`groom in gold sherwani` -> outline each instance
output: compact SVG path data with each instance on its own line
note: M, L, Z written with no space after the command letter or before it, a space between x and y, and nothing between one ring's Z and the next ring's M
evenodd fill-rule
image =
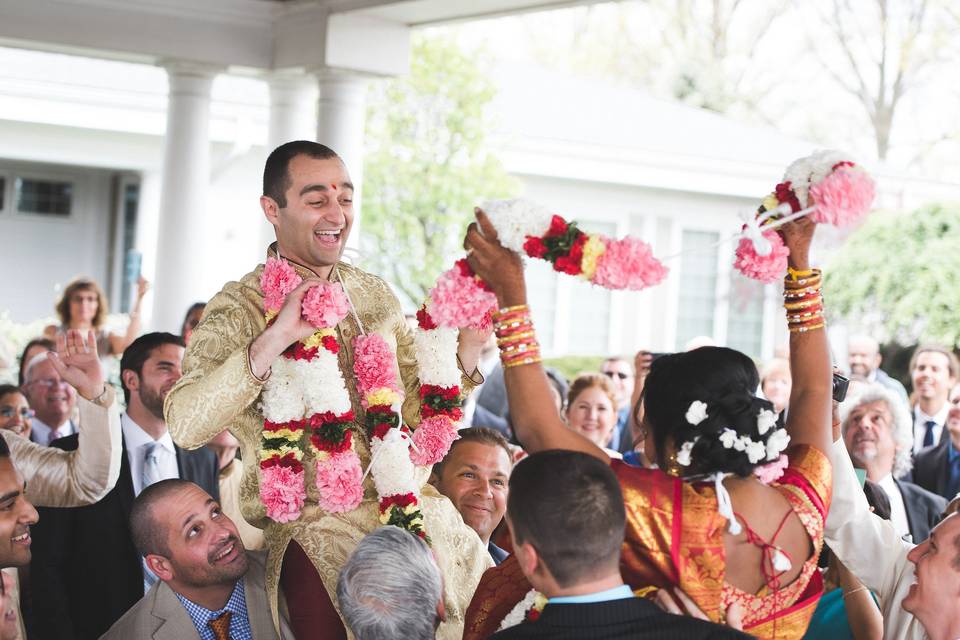
M314 142L300 141L284 144L273 151L266 162L261 208L276 232L277 242L268 248L268 257L283 256L305 281L289 295L274 322L266 328L260 280L263 264L236 282L230 282L209 302L199 325L195 330L183 361L183 377L165 399L166 420L175 442L185 448L199 448L227 427L239 439L245 463L240 495L243 518L264 530L267 549L267 590L277 622L278 585L283 587L293 630L299 640L348 637L336 610L336 583L339 570L362 537L379 526L377 496L370 477L365 481L363 502L354 512L331 514L318 507L311 452L304 456L307 497L301 517L284 525L268 519L259 497L258 457L263 421L258 400L273 363L289 345L312 334L316 329L301 318L301 301L306 291L320 278L342 283L366 332L378 332L394 350L406 397L401 411L406 424L418 422L419 402L417 372L412 334L402 314L398 300L382 279L340 261L353 220L353 186L344 163L331 149ZM465 525L452 504L426 483L430 469L417 468L426 528L445 581L446 620L438 629L438 639L461 638L464 613L482 572L493 563L475 532ZM368 439L353 375L352 339L361 331L351 313L337 325L340 368L349 391L356 420L351 429L364 469L370 462ZM475 369L485 337L462 330L458 353L465 394L483 379Z

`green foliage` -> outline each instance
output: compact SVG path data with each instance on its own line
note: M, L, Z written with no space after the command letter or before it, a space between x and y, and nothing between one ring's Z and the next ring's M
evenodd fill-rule
M486 146L486 133L492 128L486 110L496 91L477 63L475 55L460 50L451 39L420 36L414 38L410 76L387 81L371 89L367 120L362 229L362 247L366 266L393 283L414 305L419 305L441 272L451 264L453 255L461 251L465 228L473 218L473 207L485 198L502 198L513 192L513 182Z
M829 311L844 318L851 325L871 332L882 341L892 339L904 344L927 340L960 346L960 204L926 206L908 214L885 212L875 214L851 236L835 260L830 263L825 282L825 297Z
M602 364L606 356L599 356L568 356L545 359L544 364L557 370L569 381L574 379L578 374L586 372L599 372Z

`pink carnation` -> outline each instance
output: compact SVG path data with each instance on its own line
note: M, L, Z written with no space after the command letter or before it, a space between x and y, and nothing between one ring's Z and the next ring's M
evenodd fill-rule
M454 328L469 327L485 331L491 327L490 312L496 308L497 300L493 293L482 288L474 277L466 277L456 266L441 275L435 286L429 293L429 314L439 326Z
M350 450L331 456L325 460L318 461L316 467L316 486L319 493L318 504L321 508L331 513L338 513L351 511L359 505L363 498L362 473L360 459L354 451Z
M843 226L852 224L869 212L875 195L874 181L866 172L853 166L841 165L825 178L812 186L809 191L811 203L816 206L816 210L810 215L815 222Z
M390 348L382 337L376 333L358 336L353 340L354 352L354 371L357 381L357 388L361 395L365 395L377 389L388 388L400 392L394 365L394 356Z
M753 473L758 478L761 483L768 485L777 480L783 475L789 463L788 457L784 454L780 454L779 458L769 463L755 468Z
M433 465L445 457L453 441L459 438L458 431L455 423L443 414L423 419L413 434L413 442L415 446L410 452L411 459L414 464L422 466Z
M771 249L769 254L765 256L758 255L752 241L748 238L741 238L737 247L734 265L744 276L767 283L773 282L785 274L787 269L787 259L789 252L782 239L774 230L763 231L763 237L770 241Z
M637 238L628 236L619 240L603 238L606 249L598 258L596 271L590 281L606 288L640 290L658 284L664 279L667 273L667 268L653 256L651 246Z
M284 523L296 520L300 515L305 501L304 475L302 471L296 471L284 466L276 465L265 469L261 469L260 488L260 498L266 509L268 517L277 522Z
M281 308L286 296L298 286L302 280L291 265L284 260L273 258L268 258L260 279L260 286L264 296L264 311L277 311Z
M307 291L302 302L302 317L317 328L326 328L333 327L349 313L350 309L349 301L340 283L321 282Z

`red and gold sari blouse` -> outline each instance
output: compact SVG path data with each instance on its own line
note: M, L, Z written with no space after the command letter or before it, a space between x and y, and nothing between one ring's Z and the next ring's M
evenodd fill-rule
M623 579L634 590L652 587L678 586L690 596L711 620L722 622L726 607L736 601L744 608L744 631L758 637L785 640L801 638L823 590L816 564L823 539L823 527L829 507L833 472L827 457L815 447L798 445L788 449L789 465L781 478L771 485L784 495L811 538L815 552L806 561L798 578L782 589L772 593L747 594L724 583L725 567L724 534L728 521L717 512L716 492L712 483L688 483L658 470L636 468L617 460L611 462L622 488L627 517L626 532L620 566ZM531 589L512 556L507 561L485 573L467 612L464 640L481 640L496 632L502 620Z

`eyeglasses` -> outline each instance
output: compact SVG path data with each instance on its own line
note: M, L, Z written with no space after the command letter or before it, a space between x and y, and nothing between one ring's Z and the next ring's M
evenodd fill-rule
M34 410L27 408L22 408L18 410L13 407L8 406L0 408L0 417L9 419L12 418L19 413L20 416L25 419L32 419L35 415Z
M621 372L608 371L604 371L602 374L611 379L615 377L619 378L620 380L624 380L631 376L629 374Z
M53 388L58 386L65 387L70 385L64 380L60 379L45 378L43 379L35 380L26 384L33 384L49 388Z

